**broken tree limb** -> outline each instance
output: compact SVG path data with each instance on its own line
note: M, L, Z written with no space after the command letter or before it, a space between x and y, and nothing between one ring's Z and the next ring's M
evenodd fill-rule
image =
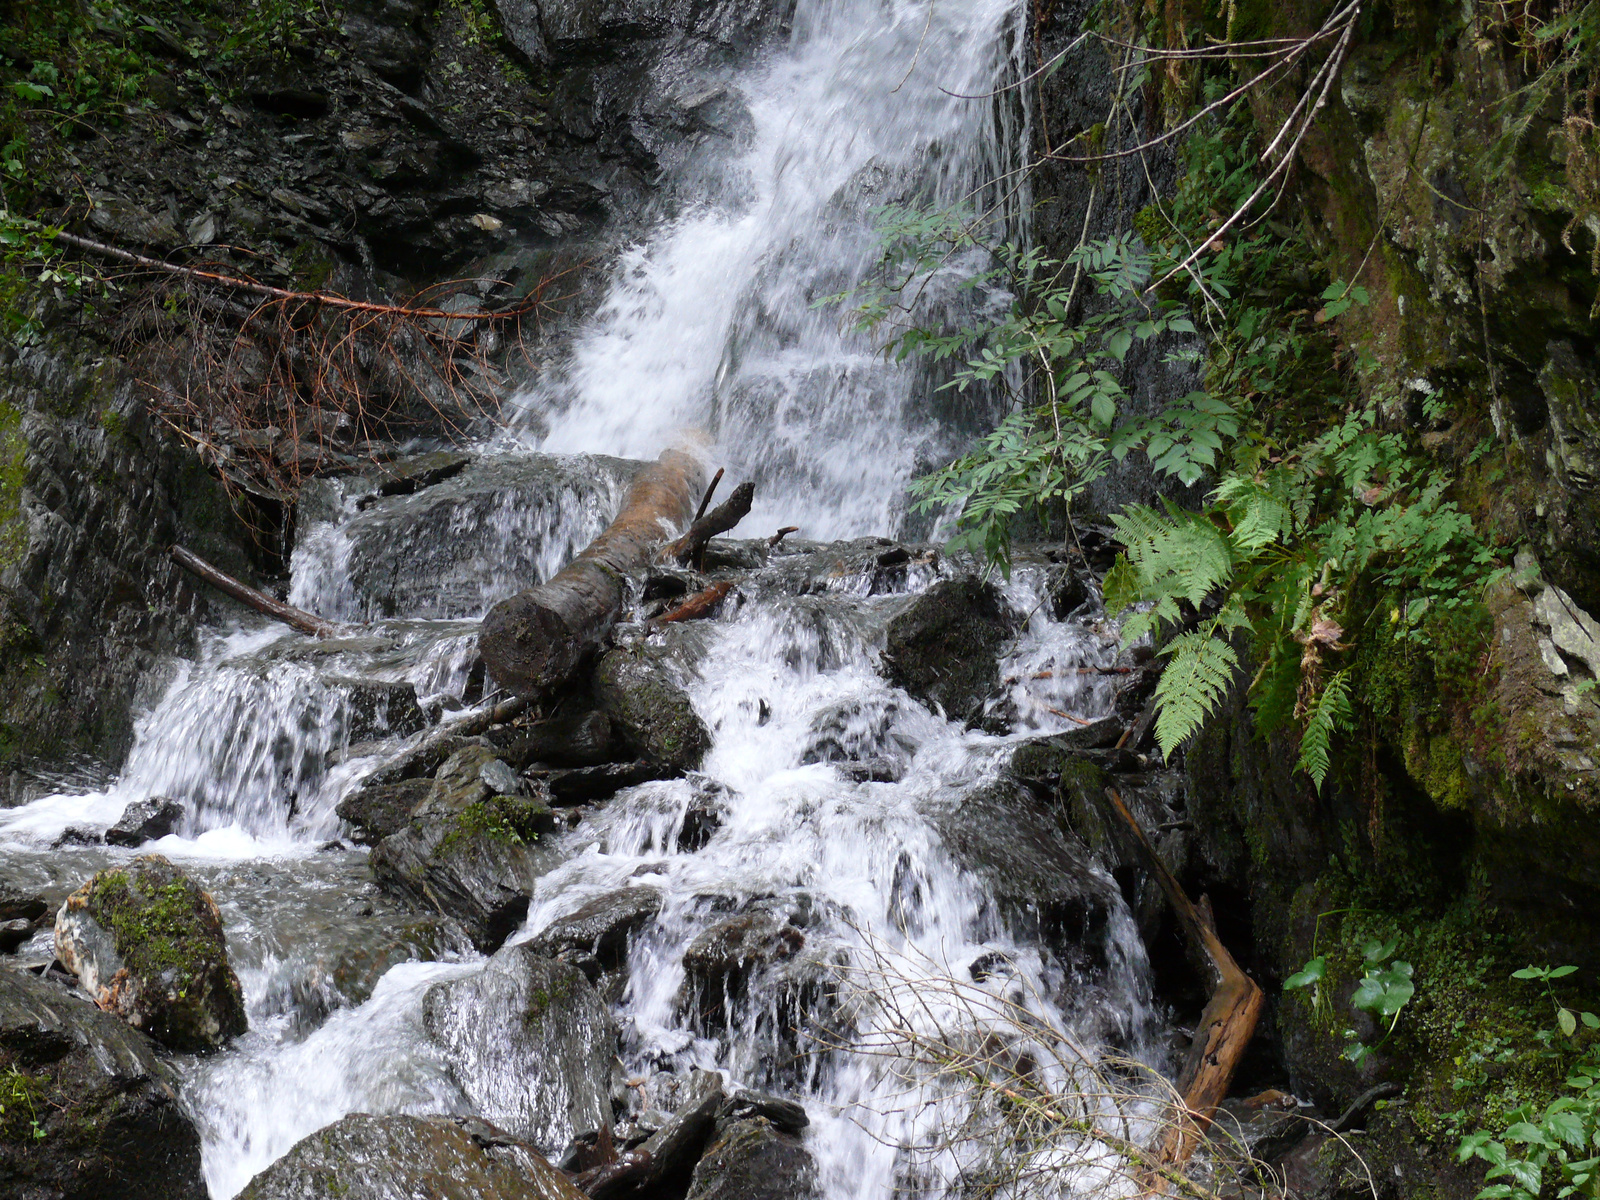
M340 626L301 609L286 604L226 574L181 546L173 545L170 549L171 558L182 567L219 590L251 608L274 618L301 632L317 637L337 636L342 630Z
M551 579L496 604L484 619L478 645L489 675L501 686L520 696L539 696L565 683L620 617L628 578L642 574L671 532L688 524L703 485L704 472L700 459L682 450L667 450L632 482L617 518L576 559Z
M699 521L703 516L725 472L725 468L719 468L707 486L705 492L695 513L694 520Z
M663 557L684 564L699 560L708 541L715 536L733 529L749 512L753 501L754 484L748 481L737 486L728 499L709 513L693 522L685 534L663 551Z
M795 533L799 531L799 527L793 526L781 527L777 532L768 539L768 544L769 548L775 548L790 534Z
M650 624L655 625L702 618L733 589L732 581L719 581L690 597L681 604L653 620Z
M1108 788L1105 795L1130 829L1151 873L1155 876L1179 920L1192 955L1203 968L1213 992L1197 1026L1188 1057L1177 1084L1181 1103L1164 1127L1157 1159L1162 1168L1179 1171L1192 1155L1228 1089L1239 1062L1254 1033L1264 998L1261 988L1245 974L1219 940L1208 909L1194 905L1167 868L1117 791ZM1154 1172L1155 1178L1148 1185L1151 1192L1163 1191L1160 1172Z

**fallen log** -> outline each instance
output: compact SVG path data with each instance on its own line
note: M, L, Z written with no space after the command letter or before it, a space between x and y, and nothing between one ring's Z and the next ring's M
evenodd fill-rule
M670 449L634 480L614 521L577 558L551 579L496 604L484 619L478 645L489 675L501 686L520 696L537 697L565 683L620 617L628 578L644 573L659 547L674 531L688 525L703 486L703 467L695 455Z
M1264 998L1261 988L1243 972L1218 938L1208 905L1194 905L1161 860L1141 827L1114 788L1105 792L1115 810L1128 825L1151 873L1155 876L1179 920L1192 957L1208 977L1213 993L1195 1030L1190 1051L1176 1087L1182 1099L1165 1125L1157 1153L1157 1165L1146 1185L1151 1193L1163 1192L1169 1173L1179 1171L1193 1154L1226 1093L1239 1062L1254 1033Z
M653 620L650 624L655 625L702 618L733 589L732 581L718 581L691 597L676 607Z
M287 624L299 631L319 638L339 635L342 631L340 626L301 609L286 604L228 575L181 546L172 545L169 552L172 559L182 567L219 590L252 608Z
M753 501L754 484L748 481L735 488L729 499L706 515L696 519L682 537L668 546L662 553L662 557L684 565L699 561L709 540L715 536L733 529L749 512Z

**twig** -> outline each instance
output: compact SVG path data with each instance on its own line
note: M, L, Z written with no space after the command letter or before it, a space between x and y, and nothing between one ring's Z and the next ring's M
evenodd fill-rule
M695 515L695 521L701 520L724 474L724 468L718 468L706 489Z
M656 625L695 619L708 615L709 611L731 591L734 585L731 581L718 581L691 597L675 608L651 621L650 625Z
M798 526L789 526L781 528L767 540L769 548L774 548L778 546L787 535L800 531Z
M344 632L341 626L310 613L278 601L262 592L226 574L181 546L173 545L170 549L170 557L181 566L219 590L252 608L287 624L299 631L319 638L336 636Z

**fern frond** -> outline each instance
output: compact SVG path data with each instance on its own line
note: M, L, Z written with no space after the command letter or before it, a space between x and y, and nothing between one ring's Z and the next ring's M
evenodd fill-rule
M1164 757L1168 757L1176 747L1198 730L1229 690L1239 666L1236 653L1227 642L1200 631L1190 631L1174 639L1162 652L1171 659L1163 671L1155 694L1159 709L1156 725L1156 735Z
M1336 730L1349 728L1353 720L1347 669L1337 673L1328 680L1311 709L1301 743L1297 768L1306 772L1319 792L1330 767L1330 752L1332 736Z

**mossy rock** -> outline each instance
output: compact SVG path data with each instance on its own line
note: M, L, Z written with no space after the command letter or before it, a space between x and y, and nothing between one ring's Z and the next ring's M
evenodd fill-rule
M638 753L681 771L697 769L711 743L709 732L694 708L666 656L645 646L613 649L600 659L595 670L595 695L602 709Z
M209 1052L248 1028L241 986L229 963L220 915L212 898L162 856L139 857L125 867L103 871L67 898L55 921L56 956L79 977L80 986L98 1005L175 1050Z

